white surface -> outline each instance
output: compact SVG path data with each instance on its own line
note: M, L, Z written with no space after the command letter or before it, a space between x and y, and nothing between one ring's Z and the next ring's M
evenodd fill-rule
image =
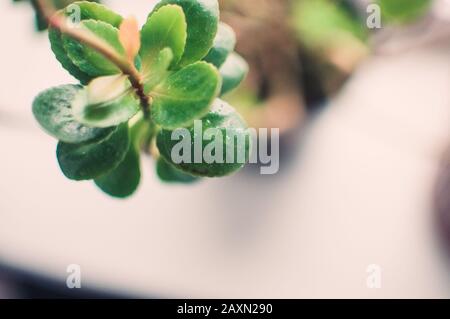
M91 183L76 183L66 180L59 171L54 154L56 142L41 131L32 118L30 108L34 94L47 87L71 81L50 54L44 35L36 40L29 27L16 22L26 19L23 10L14 11L9 4L1 2L0 31L10 39L10 48L2 50L0 65L3 75L0 96L0 144L3 148L0 164L0 260L61 279L64 286L67 264L81 264L83 284L148 295L189 297L450 297L449 267L439 249L433 227L431 193L438 157L449 137L450 117L450 47L432 48L398 57L371 59L358 73L344 91L314 123L304 145L290 162L283 165L279 177L259 177L247 172L231 178L207 181L191 187L161 185L153 175L152 163L145 160L143 184L138 194L130 201L117 201L102 195ZM382 289L371 290L366 287L366 267L374 263L383 267Z

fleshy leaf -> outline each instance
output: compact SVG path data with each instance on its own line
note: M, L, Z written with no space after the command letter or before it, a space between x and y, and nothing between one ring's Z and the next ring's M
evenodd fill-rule
M124 20L120 26L119 31L119 40L123 47L125 51L128 61L133 64L136 57L139 51L141 43L140 42L140 34L137 21L135 18L131 17Z
M104 129L85 126L74 119L72 111L72 104L77 94L82 91L82 87L78 85L64 85L46 90L36 97L33 103L33 113L36 119L45 130L51 135L61 141L68 143L80 143L104 138L110 135L115 129L115 127L104 128Z
M77 66L76 66L68 56L64 47L61 33L56 28L49 28L49 38L51 45L51 47L57 59L66 70L83 84L86 84L95 77L84 72ZM123 19L121 16L107 8L106 6L91 2L81 1L83 2L76 2L71 6L75 5L78 6L80 15L80 21L82 21L90 19L102 21L118 28ZM64 14L70 17L72 13L69 9L68 11L62 10L56 14Z
M69 57L72 61L79 69L93 77L111 75L120 73L120 69L113 63L107 59L103 55L87 45L83 44L67 35L62 34L62 37L65 49ZM80 23L79 27L93 34L103 41L110 45L119 54L125 56L125 52L119 40L119 33L118 29L102 21L86 20Z
M161 181L168 183L180 183L189 184L195 182L199 180L199 178L185 173L182 171L176 168L171 164L166 161L162 156L157 161L156 166L156 170L157 174Z
M91 143L71 144L60 142L57 148L57 154L58 162L62 171L67 178L74 180L88 180L97 178L114 170L124 159L130 144L127 124L122 124L115 132L105 139Z
M123 20L122 16L116 13L104 5L95 2L77 1L72 4L72 6L78 6L80 14L80 19L81 21L90 19L95 20L102 21L111 25L118 29ZM69 12L65 14L71 14Z
M240 56L236 53L232 52L227 59L220 69L220 74L222 78L222 83L221 96L229 92L237 87L243 81L247 74L249 69L247 62Z
M218 31L214 40L213 46L207 55L203 60L210 63L214 65L218 68L220 68L226 60L229 54L234 50L236 43L236 36L232 28L226 24L221 22L219 25Z
M49 28L49 39L51 44L51 48L55 55L55 56L60 63L69 73L83 84L87 84L93 77L86 73L80 70L80 68L74 64L68 56L66 51L63 45L62 36L58 29L53 28Z
M83 90L77 94L73 103L73 114L76 120L84 124L95 127L105 127L114 126L127 121L139 111L140 107L139 100L132 89L128 79L126 75L121 74L112 76L100 77L94 80Z
M139 155L135 148L131 144L126 155L122 162L112 171L94 180L95 184L103 191L111 196L118 198L126 198L132 195L137 189L139 185L141 176L140 169L140 162Z
M221 100L217 99L214 103L212 109L201 121L201 123L197 129L195 125L189 128L189 134L184 134L180 131L175 131L175 136L184 137L179 139L176 138L172 139L172 135L173 131L167 130L161 130L157 136L157 145L161 155L165 159L174 166L189 174L206 177L219 177L231 174L241 169L249 159L251 146L251 136L244 121L236 111L229 105ZM212 128L211 136L201 140L197 141ZM182 157L182 161L172 158L172 152ZM217 159L205 156L204 153L217 155ZM200 157L200 161L196 160L196 154ZM185 145L187 146L180 149L180 153L178 147ZM215 145L219 145L222 151L219 150ZM212 142L214 147L210 148ZM210 138L215 135L215 138Z
M169 68L172 62L173 56L172 52L170 48L166 48L159 52L157 59L153 60L152 64L148 68L148 69L144 74L144 92L147 94L158 84L165 78L170 74Z
M152 109L152 117L155 122L163 128L172 129L188 126L192 124L194 120L199 118L207 113L220 88L220 78L217 69L211 64L204 62L198 62L171 74L152 90L151 95L153 100Z
M153 122L149 121L145 118L143 113L141 112L130 120L129 124L130 126L130 138L137 152L139 152L145 147L149 146L156 133L156 128Z
M185 17L182 7L175 5L167 5L160 8L149 17L141 32L141 42L142 44L140 52L144 73L149 72L154 61L158 58L159 53L166 48L170 48L173 55L173 64L177 64L183 54L186 43L187 31L187 26Z
M182 7L186 17L187 27L187 38L186 45L183 56L179 62L179 66L185 66L200 60L206 56L212 46L217 31L219 19L219 8L217 0L163 0L157 4L150 16L163 6L170 4L178 5Z

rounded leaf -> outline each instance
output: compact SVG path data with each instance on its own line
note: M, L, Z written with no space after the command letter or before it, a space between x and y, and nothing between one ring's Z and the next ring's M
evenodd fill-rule
M88 180L97 178L112 171L122 162L128 150L130 142L128 132L128 125L122 124L115 132L108 137L102 140L90 143L71 144L60 142L57 148L57 156L58 162L62 171L67 178L74 180Z
M187 26L185 17L182 7L175 5L167 5L160 8L150 16L141 31L141 47L140 54L142 61L143 69L144 73L151 71L151 67L161 51L166 48L170 48L172 52L172 63L175 64L179 61L183 54L186 43L187 31Z
M236 111L230 105L218 99L214 103L211 111L200 121L185 131L177 130L173 131L165 130L161 130L157 136L157 145L162 157L177 168L191 175L207 177L222 177L233 173L241 169L249 159L251 146L251 136L244 121Z
M80 13L79 19L82 21L90 19L102 21L111 25L117 28L119 27L123 19L122 17L105 6L97 3L82 1L80 2L76 2L67 8L69 10L61 10L56 14L64 14L70 18L73 13L78 12ZM66 70L83 84L86 84L95 77L84 72L76 65L72 61L67 54L63 44L62 34L56 29L50 26L49 31L49 39L51 44L51 48L57 59ZM77 6L77 10L72 9L74 5Z
M112 171L94 180L95 184L103 191L111 196L119 198L125 198L131 196L137 189L139 185L141 176L139 155L134 147L130 144L129 150L121 163Z
M226 60L229 54L234 50L236 43L236 36L233 30L230 26L226 24L221 22L219 25L218 31L215 38L213 46L207 55L203 60L210 63L214 65L218 68L220 68Z
M80 19L81 21L90 19L95 20L102 21L111 25L118 29L123 20L123 17L110 9L104 5L95 2L77 1L72 4L71 6L67 7L70 10L66 10L66 15L70 16L74 11L70 9L77 5L80 15Z
M62 36L64 47L70 59L79 69L93 77L103 76L117 74L121 72L117 66L106 58L106 57L89 46L82 43L64 34ZM120 42L118 29L102 21L86 20L80 23L79 27L88 31L89 31L107 43L121 55L125 56L124 49Z
M220 89L220 79L218 71L213 65L205 62L197 62L186 67L170 75L154 88L150 94L153 100L151 112L153 120L159 125L164 128L171 129L188 126L192 124L194 120L200 118L208 112L211 104L216 97Z
M60 63L64 69L66 69L69 73L83 84L87 84L93 77L88 74L84 72L76 65L72 61L68 56L63 44L62 35L59 30L50 27L48 32L51 48L56 58Z
M68 143L81 143L104 138L110 135L116 128L112 127L102 129L85 126L74 119L72 112L72 104L77 94L82 91L82 87L78 85L64 85L47 90L38 95L34 101L32 107L34 116L41 126L51 135L61 141Z
M151 64L144 73L143 81L144 83L144 93L147 94L158 84L170 74L169 68L172 62L173 58L173 54L171 48L166 48L159 52L158 57L154 60L153 60Z
M239 86L239 84L243 81L247 74L249 69L247 62L240 56L236 53L232 52L228 57L225 62L220 69L220 73L222 80L221 96L229 92Z
M73 115L78 122L94 127L106 127L115 126L127 121L137 113L140 109L140 101L136 96L126 75L121 74L112 76L100 77L92 81L85 89L78 92L73 102Z
M199 178L185 173L180 170L176 168L171 164L167 162L164 158L160 157L157 161L156 166L156 170L157 174L161 181L168 183L178 183L189 184L195 182L199 180Z
M156 13L159 8L169 4L174 4L182 7L185 15L187 24L187 40L183 56L178 64L181 66L185 66L200 60L206 56L212 46L217 31L219 19L219 6L217 0L161 0L150 15L150 16Z

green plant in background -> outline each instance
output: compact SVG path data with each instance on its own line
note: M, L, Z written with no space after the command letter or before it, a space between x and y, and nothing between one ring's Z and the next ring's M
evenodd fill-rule
M369 30L366 25L366 16L362 16L351 7L354 1L346 0L295 0L293 3L293 24L303 45L309 49L314 50L325 50L329 51L331 47L355 47L356 42L366 46L370 35ZM381 9L383 21L383 25L411 23L422 17L431 8L432 0L374 0L373 3L378 3Z
M408 23L413 21L421 17L428 11L432 4L432 0L377 0L381 8L383 17L389 23L399 24Z
M38 31L42 31L47 29L48 25L48 23L42 11L39 6L38 1L39 0L13 0L13 2L30 2L33 7L35 11L35 20L36 28ZM52 5L57 9L62 9L75 2L77 0L49 0L52 1ZM100 3L100 0L88 0L88 1Z
M163 0L153 9L140 32L135 19L125 19L101 4L83 1L73 3L80 8L80 23L75 28L66 24L68 12L61 10L50 19L49 37L54 54L64 68L79 80L80 84L64 85L46 90L37 97L33 104L33 112L40 125L51 135L58 139L57 158L61 169L65 176L72 180L94 180L95 184L105 192L116 197L127 197L134 193L140 183L140 151L151 153L155 157L157 174L162 181L190 183L201 177L218 177L228 175L239 170L244 164L213 163L177 164L171 160L172 132L178 128L187 128L194 142L193 121L201 120L204 129L214 128L223 133L222 145L224 150L234 147L231 139L242 137L246 140L245 148L248 159L250 139L246 125L238 113L218 97L239 85L248 69L244 60L234 53L235 37L233 30L228 26L219 22L219 10L217 0ZM49 17L50 11L41 0L42 7ZM204 141L202 150L208 146Z
M364 6L357 0L293 0L292 5L292 15L291 23L299 41L304 48L327 63L338 67L340 71L350 74L360 62L370 53L371 47L370 34L379 29L369 29L367 25L368 16ZM417 22L431 9L432 0L373 0L369 3L378 4L381 10L381 16L382 27L395 26Z
M364 44L368 38L368 30L363 21L355 14L351 11L345 1L325 0L295 0L293 10L293 24L298 33L298 35L302 42L308 49L315 50L327 49L331 46L346 46L350 43L358 42Z
M316 72L327 74L323 79L324 87L327 87L326 91L332 92L336 90L348 75L354 71L360 62L368 56L369 52L369 31L365 23L365 21L351 1L343 0L295 0L293 3L293 18L291 22L296 33L298 40L303 48L319 62L318 65L321 70Z

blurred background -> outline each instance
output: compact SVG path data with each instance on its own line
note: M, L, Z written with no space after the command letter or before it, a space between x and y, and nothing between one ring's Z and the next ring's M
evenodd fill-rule
M251 127L281 128L281 172L272 176L261 176L256 166L250 165L237 175L222 179L206 180L190 186L162 184L157 178L150 158L142 160L143 182L136 196L126 201L114 200L104 195L89 183L75 183L65 179L59 170L55 155L56 142L40 130L31 113L31 101L41 91L49 87L76 82L60 66L51 52L45 29L30 0L0 2L0 32L3 42L0 63L0 141L3 148L0 165L0 298L28 297L273 298L450 298L450 0L221 0L221 19L234 28L238 37L237 51L247 59L251 70L244 84L226 97L242 113ZM135 15L142 24L156 1L142 0L101 0L124 16ZM82 289L67 289L67 267L72 264L81 265ZM381 287L373 290L367 285L372 264L381 272ZM373 2L381 9L381 28L369 28L367 22L373 14Z

